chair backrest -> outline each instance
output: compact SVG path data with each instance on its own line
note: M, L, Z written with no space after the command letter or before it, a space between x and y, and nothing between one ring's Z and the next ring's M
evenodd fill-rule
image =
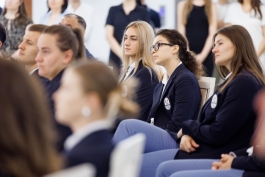
M79 165L62 170L54 173L43 176L44 177L95 177L96 172L95 167L91 164L86 163Z
M214 92L215 86L216 78L212 77L202 77L198 80L201 91L202 98L201 103L201 108L207 100L211 97Z
M122 141L117 144L111 155L110 168L109 177L138 177L142 159L142 154L144 149L145 141L145 135L140 133L137 134Z

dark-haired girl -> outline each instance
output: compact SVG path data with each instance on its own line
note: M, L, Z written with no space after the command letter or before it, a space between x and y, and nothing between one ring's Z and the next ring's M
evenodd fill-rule
M196 119L200 108L201 96L198 82L196 77L200 77L203 73L195 59L192 52L187 51L187 41L178 31L165 29L158 32L156 37L150 50L156 64L163 66L167 71L167 75L165 75L162 81L156 87L154 91L152 107L148 117L148 121L144 122L136 120L126 120L121 122L113 138L114 144L128 137L140 132L144 133L147 137L146 142L145 153L165 149L178 148L177 140L179 139L177 133L181 128L182 121Z
M28 17L24 4L24 0L6 0L2 15L0 17L0 22L6 29L6 40L2 46L1 49L1 54L5 57L9 57L17 50L19 45L22 41L23 35L24 37L25 30L28 24L32 23L32 19Z
M262 1L258 0L238 0L238 2L235 2L230 5L227 10L224 20L224 22L226 26L233 25L240 25L247 29L247 30L250 34L252 38L255 49L256 52L259 58L260 63L263 69L264 75L265 73L265 20L265 5L260 2Z
M232 151L248 148L254 131L255 122L257 117L252 105L256 94L264 87L265 81L254 47L252 40L246 29L238 25L220 29L214 36L214 46L212 50L214 54L218 72L224 82L218 87L214 93L203 106L197 120L189 120L182 122L181 129L178 134L180 135L180 149L170 149L153 152L144 155L141 176L152 176L156 173L157 177L165 176L169 176L177 170L176 166L180 167L178 159L219 159L222 153L227 154ZM198 165L191 163L194 169ZM183 170L188 169L188 165L184 166Z
M67 12L68 0L47 0L48 10L48 12L43 15L40 20L41 25L42 24L49 25L59 24L62 19Z

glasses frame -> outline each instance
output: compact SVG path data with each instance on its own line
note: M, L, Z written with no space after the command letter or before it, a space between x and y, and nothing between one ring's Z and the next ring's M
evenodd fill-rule
M150 54L152 54L153 49L154 51L158 51L160 47L161 46L165 45L173 47L171 46L174 46L174 44L168 43L156 43L156 44L151 46L150 49ZM156 48L157 48L157 49L156 50Z

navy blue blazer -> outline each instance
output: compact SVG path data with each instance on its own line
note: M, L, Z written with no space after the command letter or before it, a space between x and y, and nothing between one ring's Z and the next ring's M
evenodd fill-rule
M60 84L61 80L64 70L63 70L52 80L51 81L47 80L45 84L45 90L47 94L47 99L49 103L49 107L53 120L55 128L55 130L58 136L57 138L56 147L58 151L62 151L63 149L63 145L66 138L72 133L69 127L63 125L57 122L55 118L54 100L52 98L53 93L60 87Z
M138 114L138 119L145 121L147 120L152 104L153 94L155 88L159 81L158 80L156 73L151 69L152 73L152 76L149 71L146 67L143 66L142 61L140 61L139 64L138 68L136 72L133 76L135 78L139 81L139 85L136 90L135 96L133 100L139 105L140 109L139 116ZM134 72L132 70L131 74ZM130 75L128 76L129 78L130 76Z
M201 94L199 86L198 81L193 73L186 68L182 63L175 70L172 74L168 81L163 94L161 98L163 87L162 81L159 83L155 89L153 97L153 102L151 110L148 119L149 124L152 118L154 118L154 125L166 130L170 133L173 138L177 140L177 132L181 129L181 125L183 121L193 119L193 120L197 118L200 109L201 99Z
M183 134L191 136L200 146L195 152L189 153L182 151L178 151L175 158L179 159L183 159L190 158L188 159L205 158L220 158L221 153L228 153L235 150L250 147L250 141L254 131L254 125L257 117L252 106L253 101L256 94L263 86L251 73L243 69L227 86L221 94L217 89L211 98L204 104L197 121L195 120L189 120L182 123L182 128ZM217 100L213 99L217 96Z
M114 147L114 146L111 140L112 139L112 135L110 134L108 130L99 130L87 136L72 149L69 152L65 151L64 154L66 158L67 162L67 167L69 167L84 163L92 163L96 168L96 177L108 177L110 158L111 153Z
M264 177L265 175L265 161L260 159L256 156L255 155L251 156L248 156L248 154L243 155L245 156L238 156L235 158L233 160L231 168L242 170L244 170L243 177L253 176L257 177L262 176ZM245 151L247 150L246 148Z

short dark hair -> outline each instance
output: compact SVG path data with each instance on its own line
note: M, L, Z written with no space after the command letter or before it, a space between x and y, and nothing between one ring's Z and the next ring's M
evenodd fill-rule
M79 24L84 28L85 31L86 28L86 23L84 19L84 18L81 17L81 16L71 13L64 15L64 17L72 17L77 19Z
M47 25L39 24L33 24L29 26L28 31L37 32L42 33L48 26Z
M0 23L0 40L2 43L3 44L6 40L6 31L4 26Z
M64 13L68 6L68 0L64 0L64 2L62 6L61 7L61 13ZM48 12L51 10L48 3L48 0L47 0Z

